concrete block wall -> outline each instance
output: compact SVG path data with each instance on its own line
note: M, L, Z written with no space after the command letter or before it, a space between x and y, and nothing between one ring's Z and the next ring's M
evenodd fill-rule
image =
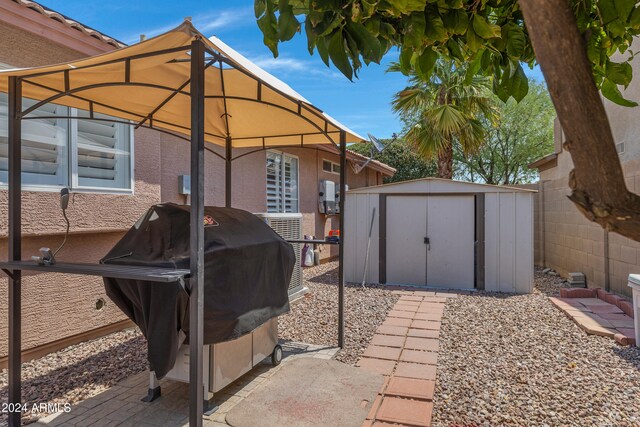
M567 173L563 178L558 172L555 179L544 180L545 174L542 174L543 180L538 184L540 191L535 196L535 205L539 215L535 221L535 234L537 238L535 257L536 265L552 268L565 277L570 272L581 272L585 274L589 288L608 288L612 292L620 295L632 296L627 284L628 275L632 273L640 273L640 243L636 242L612 232L607 232L598 225L587 220L566 196L570 193ZM640 190L640 160L624 162L623 168L629 190L636 192Z

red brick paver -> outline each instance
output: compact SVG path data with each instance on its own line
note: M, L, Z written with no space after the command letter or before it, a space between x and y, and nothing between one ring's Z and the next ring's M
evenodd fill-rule
M415 313L411 311L404 311L396 310L394 309L388 313L388 317L412 319L414 318Z
M435 381L398 377L393 376L391 379L385 391L385 395L389 395L426 400L432 401L435 387Z
M358 361L357 366L369 371L381 374L382 375L391 375L394 369L395 365L395 361L363 357Z
M400 361L418 363L424 364L437 365L438 353L431 351L427 351L413 350L405 348L400 356Z
M550 297L549 300L568 316L582 329L589 334L601 335L615 339L621 345L631 345L635 344L634 333L634 320L625 309L628 302L617 296L600 289L592 289L588 290L582 289L568 289L566 293L561 292L561 297Z
M375 345L371 345L363 352L363 357L383 359L396 361L400 356L402 350L400 348L379 346Z
M412 321L411 319L398 318L392 317L388 317L383 323L383 325L397 326L401 326L408 327L411 325Z
M409 328L406 336L413 337L434 338L438 338L439 336L439 330L414 329L410 328Z
M384 325L379 326L376 332L376 333L384 335L391 335L404 336L408 334L408 327L398 326L386 325L382 324Z
M437 339L418 337L406 337L405 348L428 351L439 351L439 340Z
M370 344L372 344L380 346L395 347L399 348L403 347L406 338L403 336L381 335L375 334Z
M431 415L433 407L433 403L428 401L406 399L395 397L385 396L376 415L376 419L379 420L418 426L430 426L431 422Z
M440 322L436 321L422 320L414 320L411 324L411 328L422 329L439 330L440 328Z
M436 380L436 366L416 363L403 362L399 362L396 367L394 373L395 376L409 378L428 380Z
M386 427L403 425L412 426L430 426L437 367L440 327L447 298L455 298L458 294L441 292L397 290L400 298L377 331L358 363L359 367L388 376L384 386L374 403L363 427Z

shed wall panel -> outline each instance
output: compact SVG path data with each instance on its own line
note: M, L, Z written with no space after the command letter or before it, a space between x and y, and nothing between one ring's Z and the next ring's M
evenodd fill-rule
M515 269L516 267L515 284L515 292L520 293L526 293L531 291L532 286L534 241L533 238L533 196L526 194L515 193L516 209L515 219L517 223L516 231L517 233L515 246L516 250Z
M516 235L515 210L516 208L514 194L499 194L499 269L498 292L515 292L515 287L514 283L515 277L515 271L516 247L515 243Z
M349 236L345 240L345 281L349 282L360 283L363 277L369 229L371 225L372 210L376 208L372 235L367 276L366 281L370 283L379 283L378 272L379 211L377 194L354 194L347 197L345 201L345 236Z
M499 193L489 193L485 195L485 291L499 291L499 266L500 262L498 249L499 249L500 230L499 223L500 218L499 201Z

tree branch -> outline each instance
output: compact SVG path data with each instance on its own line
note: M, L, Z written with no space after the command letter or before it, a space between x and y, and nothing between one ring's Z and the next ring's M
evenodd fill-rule
M519 0L538 63L541 67L554 105L567 139L565 147L569 152L574 164L574 170L570 172L569 183L572 192L569 198L588 219L609 230L640 242L640 197L628 191L605 110L594 81L583 38L580 34L568 0Z

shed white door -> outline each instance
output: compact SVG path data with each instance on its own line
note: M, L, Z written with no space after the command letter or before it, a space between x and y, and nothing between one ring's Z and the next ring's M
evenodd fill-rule
M387 214L386 225L387 237L386 261L387 283L394 284L403 284L426 285L426 267L427 248L423 241L426 235L427 219L427 205L425 197L403 196L389 196L387 200Z
M452 288L474 288L474 197L470 196L428 196L427 223L427 236L429 240L427 255L427 284L430 286Z
M387 238L386 261L387 283L394 284L409 284L462 289L474 287L474 197L465 195L457 196L388 196L387 201ZM430 242L425 244L425 238Z

